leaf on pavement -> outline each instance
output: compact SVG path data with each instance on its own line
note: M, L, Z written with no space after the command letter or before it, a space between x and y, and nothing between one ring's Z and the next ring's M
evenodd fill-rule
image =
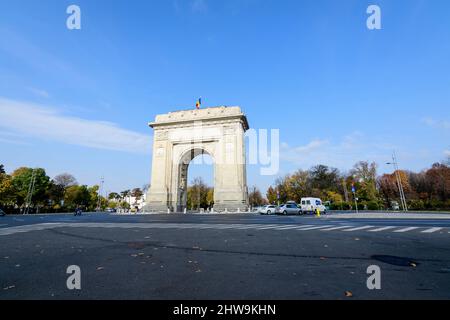
M345 291L345 296L348 297L353 297L353 293L350 291Z
M4 287L3 290L7 290L15 288L15 285L11 285L11 286Z
M98 267L97 268L98 272L99 270L103 270L105 268L100 266Z

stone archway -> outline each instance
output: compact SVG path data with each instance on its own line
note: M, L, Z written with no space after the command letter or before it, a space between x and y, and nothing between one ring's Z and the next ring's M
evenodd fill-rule
M247 120L239 107L214 107L197 110L178 111L156 116L155 121L149 124L154 130L151 185L147 195L147 201L144 211L182 211L183 207L185 194L187 186L187 168L191 160L201 153L209 154L214 161L214 211L224 211L247 210L247 193L245 151L244 133L249 128Z
M190 164L193 159L200 155L207 155L212 156L208 151L197 146L198 147L187 150L182 156L179 162L178 171L175 175L178 178L175 182L177 186L178 193L176 197L177 201L176 210L178 212L183 212L187 205L187 196L188 178L189 180L188 173L188 169Z

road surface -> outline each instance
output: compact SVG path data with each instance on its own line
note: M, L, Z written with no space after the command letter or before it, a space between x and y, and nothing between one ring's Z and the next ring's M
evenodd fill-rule
M0 299L450 299L450 219L340 218L332 215L319 218L312 216L262 216L255 214L191 214L115 215L96 213L76 217L68 214L13 216L0 217ZM79 266L81 271L81 290L68 290L66 283L69 276L66 272L69 265ZM381 289L368 290L367 285L367 268L372 265L379 266L381 271Z

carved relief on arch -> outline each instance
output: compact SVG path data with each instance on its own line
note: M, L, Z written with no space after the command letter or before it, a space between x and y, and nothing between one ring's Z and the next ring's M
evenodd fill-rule
M155 138L154 138L156 141L167 140L168 136L168 132L166 131L156 131L155 134Z

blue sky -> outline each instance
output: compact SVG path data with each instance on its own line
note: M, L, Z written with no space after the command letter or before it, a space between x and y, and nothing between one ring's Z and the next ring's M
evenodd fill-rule
M146 126L157 114L192 107L200 95L205 106L238 105L246 112L251 128L280 129L281 154L280 175L321 163L348 170L359 160L377 161L380 173L392 171L385 163L395 148L402 169L420 170L450 155L450 1L394 0L386 1L340 0L299 1L243 0L97 1L0 1L0 160L9 172L20 166L45 167L50 176L69 171L83 184L95 184L105 176L105 190L118 191L149 183L150 177L152 130ZM264 191L278 176L260 176L258 165L248 167L248 185L258 185ZM382 14L382 30L368 30L366 8L371 4L379 4ZM81 7L82 30L68 30L66 9L71 3ZM211 183L212 168L192 166L190 178L201 175Z

